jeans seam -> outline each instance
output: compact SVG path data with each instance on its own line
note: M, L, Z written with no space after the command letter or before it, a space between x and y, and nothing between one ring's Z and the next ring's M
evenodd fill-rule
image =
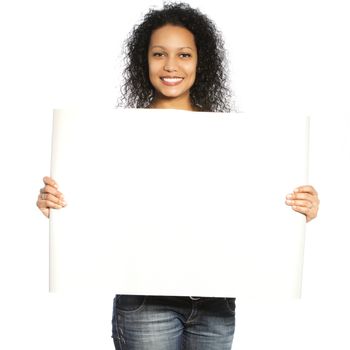
M116 326L117 336L117 338L113 338L118 340L119 347L120 349L118 350L122 350L121 338L120 337L118 324L116 324L117 328Z
M195 308L197 307L197 303L194 303L192 300L192 309L190 314L185 323L187 324L192 322L193 320L194 322L194 317L192 321L191 318L195 313Z
M234 315L235 315L235 309L232 309L228 301L228 298L225 298L225 301L227 309Z

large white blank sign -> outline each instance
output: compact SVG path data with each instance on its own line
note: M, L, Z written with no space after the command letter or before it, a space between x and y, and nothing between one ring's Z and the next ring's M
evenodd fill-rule
M68 204L64 209L50 211L50 291L102 290L123 294L231 297L300 297L303 259L305 217L285 205L285 196L296 187L307 183L308 118L298 117L193 112L161 109L118 109L114 110L54 110L51 176L58 182Z

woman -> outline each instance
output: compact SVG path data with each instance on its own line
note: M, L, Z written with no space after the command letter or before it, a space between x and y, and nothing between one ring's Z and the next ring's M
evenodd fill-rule
M205 15L185 4L168 4L161 10L150 10L140 25L136 26L127 41L126 48L126 65L120 106L135 108L168 108L195 111L229 112L232 108L230 100L231 96L227 83L227 73L222 39L214 25ZM117 295L114 300L112 327L115 349L142 350L174 350L178 349L225 350L231 349L235 325L235 298L218 298L196 297ZM292 209L305 215L308 222L317 216L319 200L316 191L310 186L302 186L287 196L286 202ZM48 218L51 210L62 208L66 205L55 181L48 177L44 177L45 187L40 190L37 205Z

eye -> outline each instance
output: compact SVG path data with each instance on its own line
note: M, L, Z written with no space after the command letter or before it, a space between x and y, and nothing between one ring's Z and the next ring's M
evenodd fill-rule
M155 52L151 55L154 57L160 57L164 55L164 53L160 52Z
M187 58L191 57L192 55L188 53L182 53L181 52L180 57Z

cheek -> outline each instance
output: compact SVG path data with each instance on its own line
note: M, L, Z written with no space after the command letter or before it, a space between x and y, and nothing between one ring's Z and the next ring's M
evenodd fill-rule
M196 74L197 66L197 61L193 62L192 62L188 65L187 70L187 72L192 75L195 75Z
M149 71L149 74L150 78L155 77L153 76L158 75L159 69L159 64L156 63L151 61L151 63L150 61L148 67Z
M187 68L187 72L190 77L191 75L191 78L195 79L196 75L196 71L197 67L196 64L192 64L188 67Z

